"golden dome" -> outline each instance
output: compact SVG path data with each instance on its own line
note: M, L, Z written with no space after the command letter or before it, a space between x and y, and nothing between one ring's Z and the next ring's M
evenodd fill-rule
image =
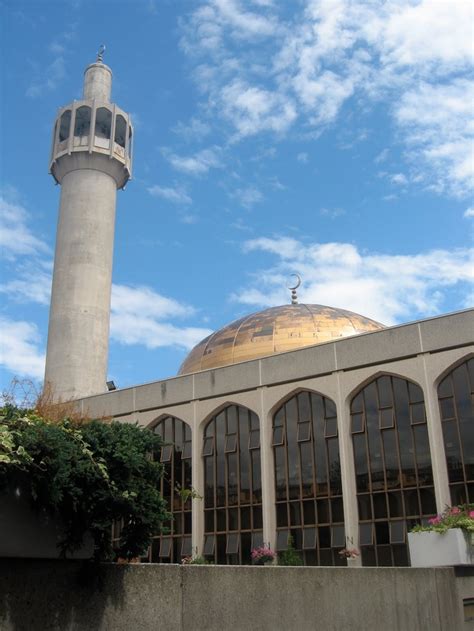
M319 305L303 304L290 304L266 309L246 316L227 325L204 339L192 349L182 364L178 373L180 375L232 364L337 339L343 337L383 329L383 325L375 321L349 311Z

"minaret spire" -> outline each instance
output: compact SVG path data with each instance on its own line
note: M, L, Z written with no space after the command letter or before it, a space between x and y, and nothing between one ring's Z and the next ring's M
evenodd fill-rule
M113 249L115 219L116 191L123 188L131 176L131 146L132 128L129 115L111 102L112 70L101 61L105 47L101 46L96 61L85 69L83 98L60 109L55 123L50 171L57 183L61 185L61 194L54 266L46 361L45 382L50 384L54 399L68 400L106 391Z

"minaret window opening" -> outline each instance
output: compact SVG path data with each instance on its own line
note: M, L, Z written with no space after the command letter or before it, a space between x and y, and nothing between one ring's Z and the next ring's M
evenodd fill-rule
M436 513L432 468L423 393L419 386L399 377L385 375L373 380L355 395L351 402L352 439L354 452L359 520L361 554L363 565L374 566L401 566L408 565L406 533L410 528Z
M112 119L112 113L108 108L101 107L96 110L95 133L94 145L105 148L109 148L110 144L111 127Z
M474 359L469 359L452 370L440 383L438 389L438 394L444 441L452 504L474 503Z
M71 118L71 110L66 110L61 116L60 120L59 137L59 142L63 142L67 140L70 134Z
M273 439L277 528L277 551L287 550L290 536L293 546L300 554L306 565L346 565L346 561L337 554L345 545L344 521L336 407L332 399L304 390L290 398L275 413L273 419Z
M90 132L91 114L91 108L88 106L82 106L77 109L75 114L74 141L74 146L88 146L88 137Z
M132 128L130 125L129 130L129 138L128 151L128 155L131 159L132 155L132 139L133 131L132 133Z
M205 519L204 556L219 564L251 564L251 549L263 545L262 520L262 506L259 420L256 414L242 406L230 405L212 418L205 427L202 455L204 460L205 488L204 507Z
M118 114L116 117L115 130L115 135L114 140L116 144L124 150L125 148L127 129L127 124L125 119L122 115ZM123 156L124 152L122 151L119 153Z

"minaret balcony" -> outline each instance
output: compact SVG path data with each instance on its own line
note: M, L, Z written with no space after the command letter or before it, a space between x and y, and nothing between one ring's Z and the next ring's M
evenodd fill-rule
M104 170L113 170L118 187L122 188L131 176L132 154L132 143L133 129L129 114L109 102L101 102L94 99L75 101L71 104L59 110L54 127L50 165L50 172L59 184L64 174L74 168L87 168L86 156L90 156L95 163L93 156L103 156L119 163L113 167L109 164ZM66 161L71 163L68 167L58 162L64 163L66 157L74 157L79 158L78 153L86 154L79 159ZM119 167L118 177L115 176L116 168ZM124 172L120 174L120 166Z

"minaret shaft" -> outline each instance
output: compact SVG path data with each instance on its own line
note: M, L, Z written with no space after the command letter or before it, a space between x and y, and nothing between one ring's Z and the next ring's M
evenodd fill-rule
M63 177L57 235L49 327L45 381L53 385L54 396L65 400L95 394L106 389L113 251L116 193L116 184L112 177L99 171L85 169L70 172Z
M45 374L45 383L50 386L54 400L70 400L106 391L116 196L117 188L123 188L130 177L132 129L129 116L110 102L112 72L99 60L85 70L83 99L60 109L55 125L50 170L57 183L62 185L55 255Z

